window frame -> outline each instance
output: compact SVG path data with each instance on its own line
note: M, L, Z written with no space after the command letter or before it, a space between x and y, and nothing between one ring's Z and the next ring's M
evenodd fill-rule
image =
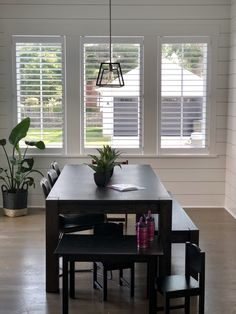
M51 35L12 35L12 48L13 54L12 52L13 76L13 88L14 108L13 112L14 124L18 124L18 115L17 110L18 112L17 93L17 84L16 61L16 44L19 43L60 43L62 50L61 56L62 62L62 119L63 123L62 132L62 148L56 147L47 147L43 150L39 150L33 147L28 147L28 152L33 155L45 155L50 154L57 155L61 155L65 154L66 150L66 107L66 61L65 63L66 57L66 45L65 36L61 35L49 36Z
M140 44L140 102L140 106L141 124L140 122L141 131L140 133L141 139L139 139L140 144L140 148L132 148L118 149L122 151L122 153L132 155L142 155L144 148L144 36L112 36L112 43L135 44ZM80 85L80 101L81 105L80 110L80 148L81 154L96 153L96 148L86 148L84 145L84 93L84 44L89 44L109 43L109 36L80 36L80 45L81 49L80 50L81 54L80 61L81 59L80 66L81 66L80 77L81 84Z
M214 133L213 129L214 129L213 117L214 113L211 94L213 94L213 86L211 83L212 72L214 59L213 54L213 42L210 36L164 36L160 37L160 41L158 58L159 68L160 70L158 74L158 118L157 122L158 134L157 156L172 156L185 155L189 156L198 155L207 155L214 154L214 147L213 143L215 142ZM162 44L167 44L169 43L207 43L207 65L206 84L207 88L206 99L206 125L209 125L208 131L205 138L206 142L206 147L201 148L201 147L192 148L186 147L170 148L161 148L161 108L162 96L161 94L162 90L161 86L162 82L161 79L162 71L161 73L162 61Z

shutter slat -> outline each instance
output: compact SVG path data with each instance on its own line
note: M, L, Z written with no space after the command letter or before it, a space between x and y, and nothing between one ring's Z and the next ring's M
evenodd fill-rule
M124 88L100 88L96 87L96 81L99 67L101 62L108 62L109 58L109 45L104 43L94 44L92 38L85 39L83 50L84 54L83 85L84 121L84 149L100 147L106 143L118 148L134 148L140 150L142 141L142 104L141 89L143 77L141 71L142 64L141 60L141 44L132 44L132 38L130 44L120 44L112 43L113 61L120 61L125 83Z
M207 43L176 43L176 41L172 43L162 43L161 85L161 148L204 148L208 145L207 141L208 129L206 125L208 111L206 107L207 99L207 79L206 75L207 71Z
M19 121L28 115L31 119L31 126L29 132L29 137L45 141L46 147L63 148L63 130L64 126L63 109L63 45L57 42L53 43L39 42L32 43L28 42L16 42L16 77L18 116Z

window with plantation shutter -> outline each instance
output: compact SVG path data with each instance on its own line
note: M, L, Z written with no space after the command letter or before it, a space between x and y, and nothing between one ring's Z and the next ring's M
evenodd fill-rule
M112 38L112 58L114 62L120 62L122 70L125 86L116 88L96 87L96 81L99 68L101 62L107 62L109 59L109 38L84 37L82 40L83 53L82 54L82 97L83 108L82 113L82 145L85 152L107 144L125 151L134 152L141 152L142 148L143 92L143 39L139 37Z
M48 37L14 36L15 52L16 86L17 120L19 121L28 116L31 118L31 126L27 137L32 139L43 140L48 148L59 149L60 151L63 147L64 129L64 67L63 55L64 53L63 42L63 37Z
M208 121L209 117L208 80L208 57L209 45L207 38L179 38L163 37L161 47L161 69L160 122L160 147L162 150L169 149L176 150L180 149L186 152L193 150L207 150L208 146L209 125Z

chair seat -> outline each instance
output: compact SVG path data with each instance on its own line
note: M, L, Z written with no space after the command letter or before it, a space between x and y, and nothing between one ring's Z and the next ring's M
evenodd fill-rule
M89 227L91 227L91 228L95 225L100 224L104 222L105 216L104 214L72 214L66 215L68 214L61 214L59 220L60 218L60 224L63 228L64 230L69 229L77 228L86 229Z
M199 289L199 283L192 277L189 278L189 281L187 276L183 275L170 275L172 276L161 277L157 279L157 283L158 289L159 290L164 294L169 294L173 293L175 295L178 290L178 294L181 295L181 293L185 293L187 290L191 291L197 289Z

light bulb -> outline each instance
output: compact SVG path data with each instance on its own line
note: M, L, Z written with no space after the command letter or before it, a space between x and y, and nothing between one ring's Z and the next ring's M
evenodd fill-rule
M114 74L112 70L109 70L108 74L108 78L107 82L110 83L112 83L114 80Z

